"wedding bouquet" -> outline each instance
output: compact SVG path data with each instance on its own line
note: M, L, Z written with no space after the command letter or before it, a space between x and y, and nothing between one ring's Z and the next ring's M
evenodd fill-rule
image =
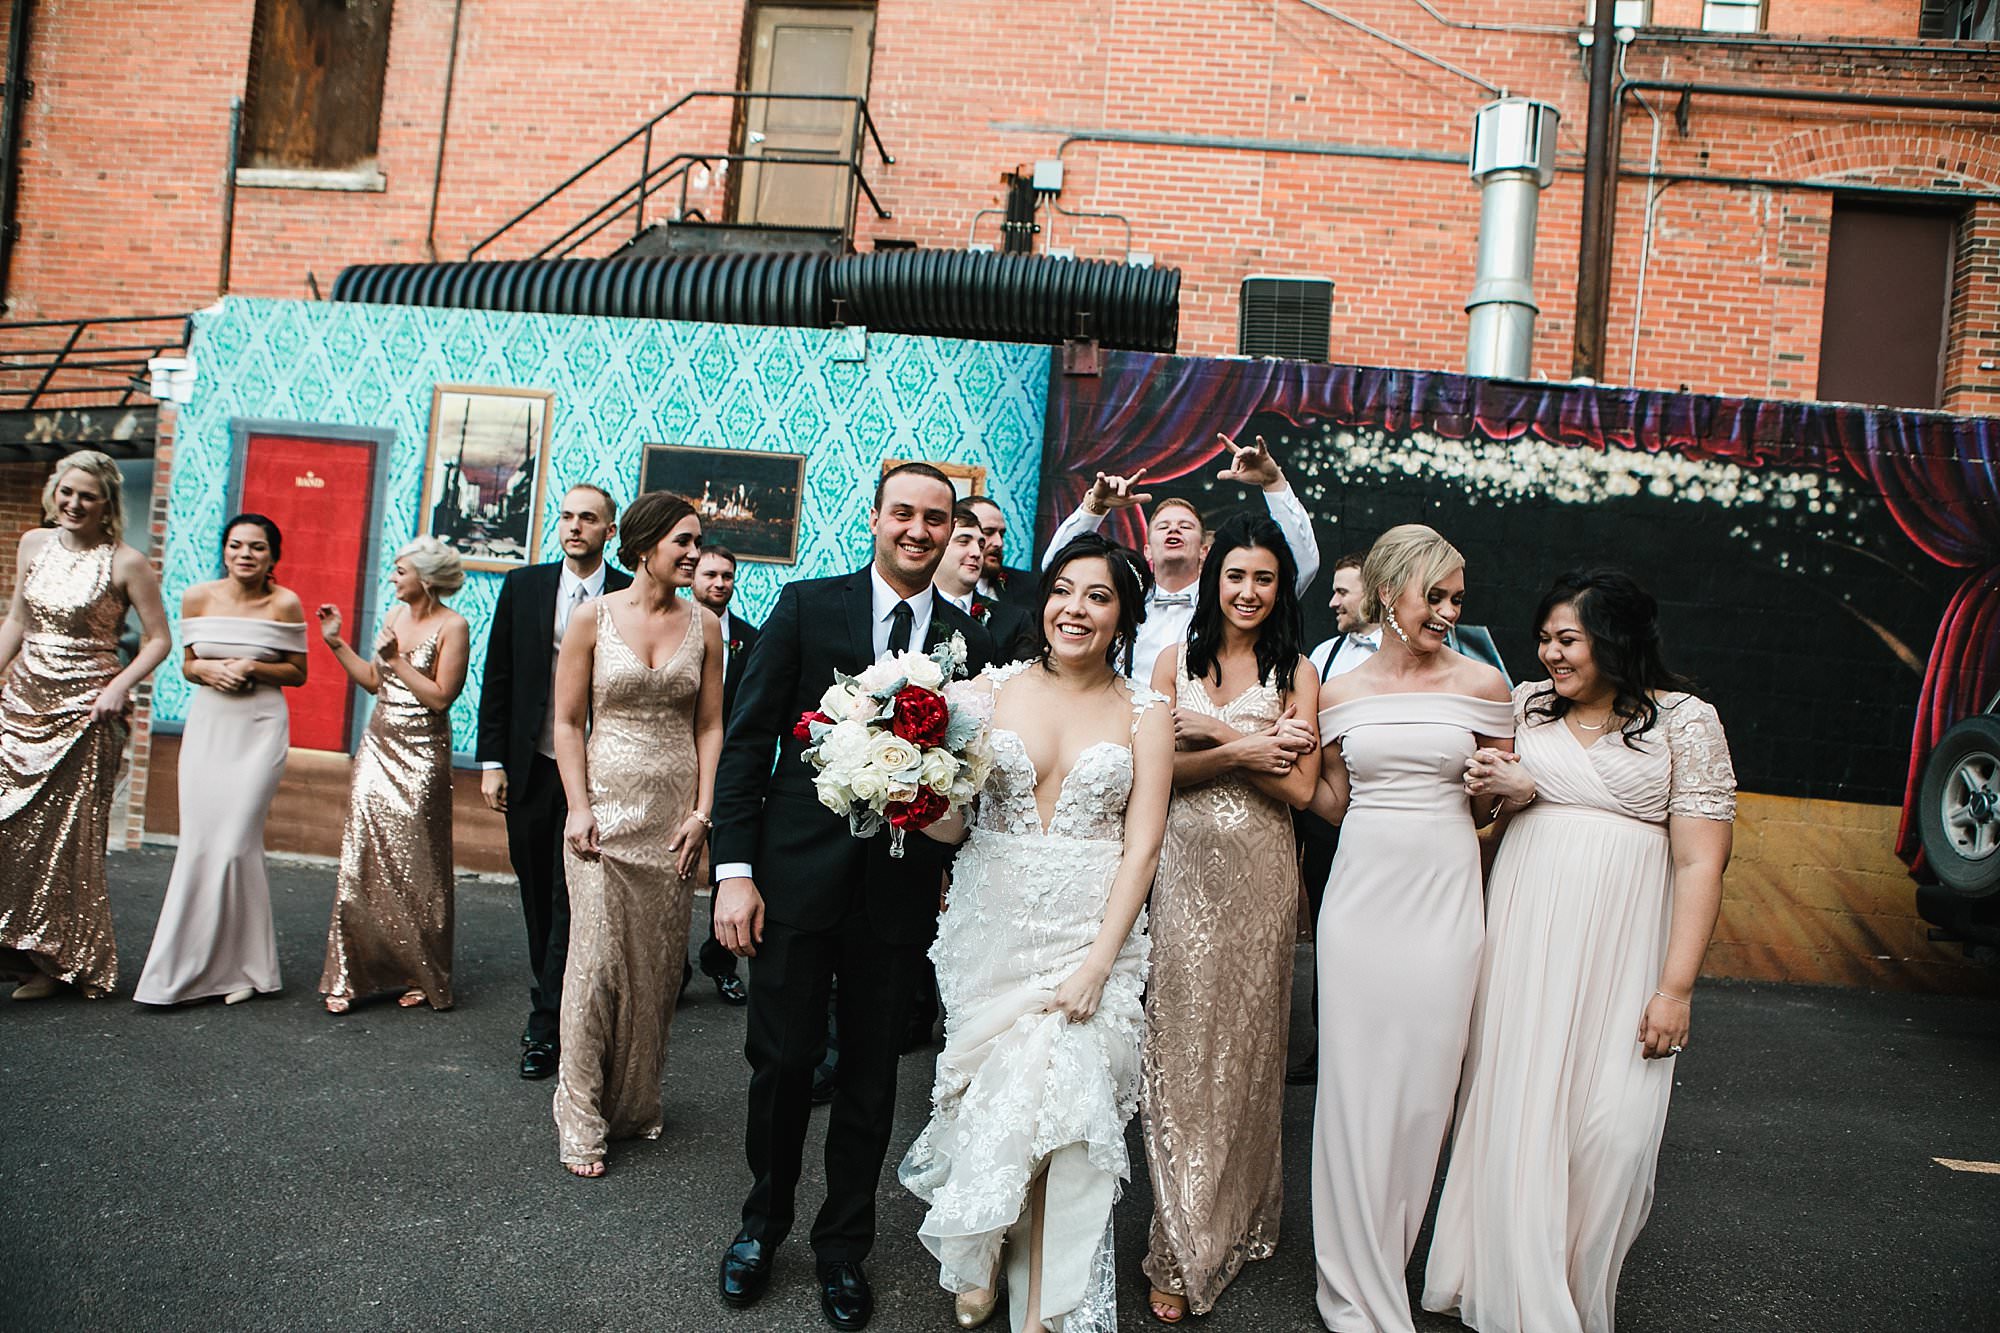
M793 735L807 744L802 757L818 769L815 785L820 803L847 818L854 837L871 837L887 823L891 831L891 855L902 857L905 832L921 830L970 803L987 777L994 762L984 722L963 702L953 703L943 694L945 683L963 675L967 645L956 633L929 654L907 651L884 659L854 677L840 672L815 709L801 715Z

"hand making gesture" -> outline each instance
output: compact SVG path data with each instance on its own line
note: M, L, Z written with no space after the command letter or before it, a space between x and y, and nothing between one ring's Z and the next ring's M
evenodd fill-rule
M1098 472L1082 503L1084 510L1094 515L1100 515L1150 502L1152 497L1151 493L1136 491L1146 469L1142 468L1127 477Z
M1262 436L1256 437L1253 446L1240 446L1226 433L1218 433L1218 440L1233 453L1230 465L1217 473L1218 480L1254 486L1267 490L1275 489L1285 484L1283 473L1269 452L1266 442Z

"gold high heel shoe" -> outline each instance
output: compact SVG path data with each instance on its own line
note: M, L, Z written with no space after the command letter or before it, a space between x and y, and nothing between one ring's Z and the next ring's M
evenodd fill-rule
M991 1317L997 1305L999 1290L997 1280L994 1286L986 1289L982 1297L978 1292L959 1294L955 1296L954 1313L957 1326L963 1329L975 1329L985 1324Z

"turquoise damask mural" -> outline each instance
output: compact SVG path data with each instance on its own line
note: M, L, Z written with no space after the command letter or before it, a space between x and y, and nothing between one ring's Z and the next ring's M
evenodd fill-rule
M195 401L182 412L173 454L163 587L170 609L190 584L220 575L216 538L233 473L230 426L233 417L393 429L376 606L393 606L387 578L394 551L416 532L433 385L441 382L536 388L555 393L542 559L555 559L552 513L566 487L585 480L605 487L623 506L634 498L643 445L654 442L807 454L797 565L746 563L740 567L736 606L761 622L785 581L854 569L867 559L866 515L882 458L917 458L982 466L1009 523L1008 563L1030 565L1049 370L1049 348L892 335L405 307L230 298L196 316L192 352L200 374ZM487 630L502 574L473 572L450 604L472 622L471 678L452 712L455 751L471 753ZM155 676L154 716L170 726L184 718L190 688L176 671Z

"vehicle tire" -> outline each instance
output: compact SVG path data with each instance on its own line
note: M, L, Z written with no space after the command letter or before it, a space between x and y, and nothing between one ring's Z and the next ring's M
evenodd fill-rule
M2000 888L2000 717L1984 713L1965 719L1944 733L1927 762L1920 786L1917 811L1921 845L1928 866L1944 886L1970 896L1984 896Z

